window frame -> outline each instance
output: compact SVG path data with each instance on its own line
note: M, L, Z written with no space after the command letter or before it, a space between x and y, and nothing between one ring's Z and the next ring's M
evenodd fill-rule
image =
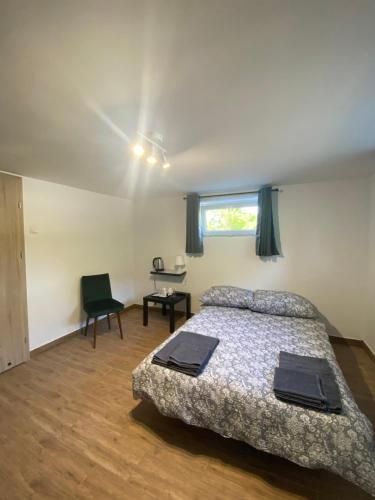
M258 193L250 193L252 194L240 195L233 195L213 197L205 199L201 199L200 204L200 215L202 236L205 237L230 236L228 237L237 236L256 236L256 229L248 230L219 230L213 231L207 230L206 223L206 213L208 210L234 207L238 208L245 207L254 206L258 207Z

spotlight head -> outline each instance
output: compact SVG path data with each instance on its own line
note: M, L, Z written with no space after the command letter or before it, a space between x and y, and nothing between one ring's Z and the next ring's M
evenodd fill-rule
M166 169L167 169L171 166L169 162L164 162L163 164L163 168Z
M155 156L151 155L147 157L147 162L151 165L153 165L157 163L157 160Z
M143 156L143 155L145 151L142 145L138 143L133 146L132 150L135 155L140 157Z

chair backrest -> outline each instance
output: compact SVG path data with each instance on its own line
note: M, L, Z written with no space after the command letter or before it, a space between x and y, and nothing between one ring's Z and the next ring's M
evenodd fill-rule
M83 303L86 304L93 301L112 298L111 286L110 284L109 273L103 274L87 276L82 276L81 281L82 289L82 293Z

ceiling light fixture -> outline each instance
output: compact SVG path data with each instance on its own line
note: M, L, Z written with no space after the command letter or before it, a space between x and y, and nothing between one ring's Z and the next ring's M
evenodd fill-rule
M168 162L164 151L162 154L163 163L162 161L163 170L164 169L168 169L170 167L170 163Z
M138 142L133 146L132 151L136 156L140 157L146 154L146 160L148 164L153 165L157 163L163 166L164 169L167 169L171 166L167 159L166 155L167 151L164 147L163 138L161 134L153 132L146 134L140 133L142 132L137 132L137 134L140 138L140 142Z
M140 157L144 155L145 151L144 147L140 144L138 143L133 146L133 152L135 155Z
M157 160L155 156L151 155L150 154L147 158L147 162L152 165L156 164L157 162Z
M155 144L152 144L151 151L146 160L148 164L153 165L155 165L157 162L158 161L157 156L157 150Z

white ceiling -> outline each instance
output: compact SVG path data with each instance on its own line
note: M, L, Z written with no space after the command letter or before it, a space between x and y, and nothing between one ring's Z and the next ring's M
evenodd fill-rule
M256 186L266 183L280 184L365 175L375 170L375 2L370 0L98 0L0 0L0 169L105 193L123 196L169 194L186 191L203 192ZM172 168L164 172L160 167L134 163L129 152L129 138L132 142L137 130L155 130L164 134Z

